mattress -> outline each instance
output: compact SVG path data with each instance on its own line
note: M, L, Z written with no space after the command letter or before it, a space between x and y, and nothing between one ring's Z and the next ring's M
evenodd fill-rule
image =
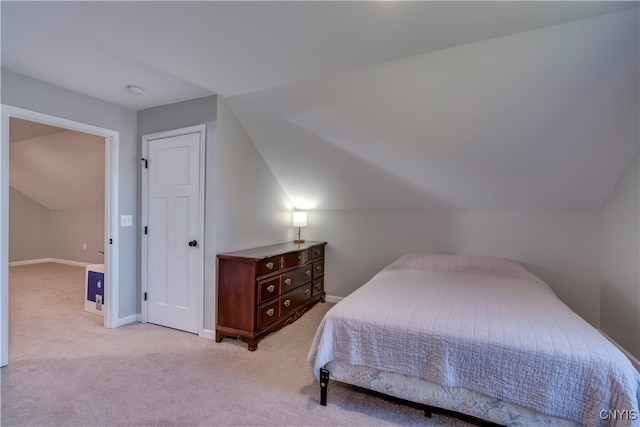
M501 258L435 254L406 254L383 269L367 283L332 308L321 322L308 355L317 376L319 369L334 361L424 380L449 388L461 388L538 412L588 426L636 426L640 393L640 376L625 356L597 331L560 301L544 282L513 261Z

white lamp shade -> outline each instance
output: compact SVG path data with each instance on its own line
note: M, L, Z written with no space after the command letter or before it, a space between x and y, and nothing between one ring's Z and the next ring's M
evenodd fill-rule
M293 226L296 227L306 227L307 225L307 212L303 211L294 211L293 214Z

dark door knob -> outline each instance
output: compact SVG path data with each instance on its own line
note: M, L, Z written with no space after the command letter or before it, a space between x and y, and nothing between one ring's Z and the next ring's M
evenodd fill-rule
M188 244L190 247L197 247L197 241L195 240L190 241Z

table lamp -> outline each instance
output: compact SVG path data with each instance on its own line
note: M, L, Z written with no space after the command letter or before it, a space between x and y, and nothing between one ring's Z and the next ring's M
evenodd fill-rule
M293 220L292 222L294 227L298 227L298 235L297 239L294 239L294 243L304 243L305 239L301 238L301 227L307 227L307 211L293 211Z

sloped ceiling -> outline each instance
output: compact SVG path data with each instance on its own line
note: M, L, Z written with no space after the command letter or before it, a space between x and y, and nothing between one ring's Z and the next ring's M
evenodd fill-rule
M586 207L601 206L637 149L639 140L638 113L638 14L624 12L470 44L342 72L324 78L229 98L231 105L295 204L333 208L405 208Z
M10 186L51 210L103 210L105 195L105 140L101 137L44 125L15 118L11 118L10 124L11 132L10 161Z
M293 203L301 207L334 209L420 207L601 207L638 146L638 8L635 2L70 2L2 2L2 63L5 68L127 107L140 109L215 93L225 96ZM131 97L123 88L131 82L148 90L143 97Z
M44 136L65 131L65 129L40 123L14 118L10 118L10 142L13 143Z

